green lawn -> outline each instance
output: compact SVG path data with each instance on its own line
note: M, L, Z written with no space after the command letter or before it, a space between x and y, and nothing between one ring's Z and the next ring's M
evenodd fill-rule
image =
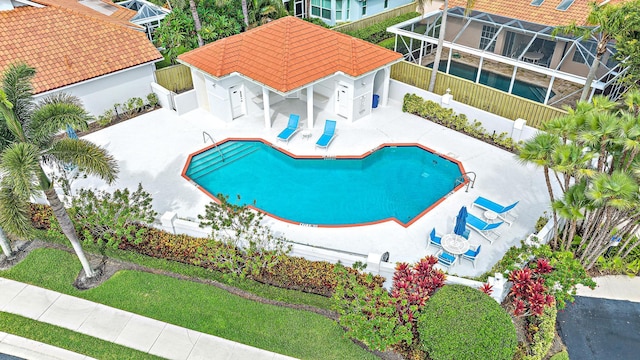
M162 359L162 358L89 336L59 327L12 314L0 312L0 330L9 333L19 336L66 349L101 360L142 359Z
M34 251L21 263L8 271L0 272L0 276L32 284L87 299L156 319L264 349L304 359L376 359L374 355L367 352L344 337L344 333L338 324L322 316L312 313L262 304L241 298L212 286L137 271L121 271L99 287L81 292L73 288L72 284L81 267L76 257L63 251L50 249L39 249Z

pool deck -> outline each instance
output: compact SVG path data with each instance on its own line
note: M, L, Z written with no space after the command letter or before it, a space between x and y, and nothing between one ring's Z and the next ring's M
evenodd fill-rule
M519 217L510 228L506 223L500 228L501 236L493 245L472 230L470 240L472 244L483 244L475 268L467 261L454 265L448 272L462 276L477 276L488 270L512 245L517 244L532 232L537 219L548 207L548 196L542 171L531 166L520 164L513 154L415 116L401 112L401 103L392 99L387 106L374 109L371 116L351 123L338 119L337 135L328 150L316 149L315 142L323 131L324 119L331 118L336 119L334 115L321 111L317 114L311 137L306 140L299 132L286 144L276 144L276 136L286 126L289 113L307 114L303 101L287 101L272 106L272 128L265 128L262 114L242 117L230 123L219 121L203 110L192 111L182 116L168 110L160 109L82 137L106 148L118 160L120 171L118 180L110 187L99 180L91 178L74 180L73 187L96 187L101 189L134 188L140 183L154 197L153 206L160 216L167 211L176 212L180 218L195 219L211 199L181 176L188 155L210 145L210 141L203 143L203 131L209 132L218 142L226 138L262 138L296 155L361 155L384 143L418 143L462 162L464 169L478 174L475 186L467 192L463 189L452 194L421 218L406 228L392 221L366 226L331 228L305 227L268 218L267 222L274 232L296 242L315 245L363 254L389 252L391 262L414 262L425 256L437 252L434 247L426 249L427 235L434 226L439 234L452 233L455 217L462 205L469 206L477 196L483 196L505 205L520 200L515 210ZM482 218L482 211L476 208L469 208L469 212ZM300 126L307 128L307 120L302 115ZM287 189L272 189L283 192Z

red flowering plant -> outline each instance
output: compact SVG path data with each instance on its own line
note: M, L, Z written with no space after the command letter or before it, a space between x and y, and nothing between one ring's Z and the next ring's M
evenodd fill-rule
M545 280L542 275L552 272L553 270L547 259L537 259L534 269L528 268L513 270L509 275L509 279L513 284L509 295L513 301L514 313L515 316L526 316L533 315L537 316L542 315L545 307L553 305L556 299L550 294L545 284Z

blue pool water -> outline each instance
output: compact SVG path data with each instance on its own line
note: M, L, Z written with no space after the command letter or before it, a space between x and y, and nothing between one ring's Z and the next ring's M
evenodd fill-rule
M361 159L330 159L314 158L296 159L260 141L227 141L217 147L193 155L184 174L212 195L225 194L234 204L252 204L263 211L292 222L314 225L351 225L368 223L394 218L405 225L454 189L456 180L461 174L458 164L416 146L384 147ZM221 152L225 160L221 160Z
M542 87L518 80L515 80L513 85L512 94L526 98L535 101L543 103L544 101L547 89ZM479 83L483 84L502 91L507 92L512 78L483 70L481 73ZM466 64L452 61L450 67L449 74L475 82L477 75L477 68ZM442 72L446 72L447 61L441 61L438 69ZM556 94L552 91L549 98L553 97ZM433 68L433 63L427 66Z

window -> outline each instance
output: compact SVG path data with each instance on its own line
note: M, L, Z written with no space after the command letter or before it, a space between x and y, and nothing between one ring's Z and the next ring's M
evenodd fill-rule
M543 0L533 0L530 4L530 5L535 6L539 6L545 1Z
M341 0L336 0L336 21L340 21L344 20L342 16L343 10L343 1Z
M563 0L557 7L556 9L558 10L565 11L573 4L574 0Z
M365 16L366 14L366 10L367 4L366 0L363 0L362 3L362 16Z
M597 46L597 43L594 41L589 41L585 43L580 43L588 50L575 48L576 49L573 55L572 61L583 64L588 63L589 65L592 63L594 56L591 54L595 54ZM587 61L585 61L585 56Z
M311 0L311 13L313 16L317 16L321 17L325 19L331 19L331 0Z
M490 44L492 44L486 50L493 52L495 47L495 41L492 42L493 38L497 32L497 28L491 26L485 25L483 25L483 27L480 40L480 44L479 46L480 50L485 50L486 47Z
M389 0L384 0L384 7L385 9L389 7L388 6Z

